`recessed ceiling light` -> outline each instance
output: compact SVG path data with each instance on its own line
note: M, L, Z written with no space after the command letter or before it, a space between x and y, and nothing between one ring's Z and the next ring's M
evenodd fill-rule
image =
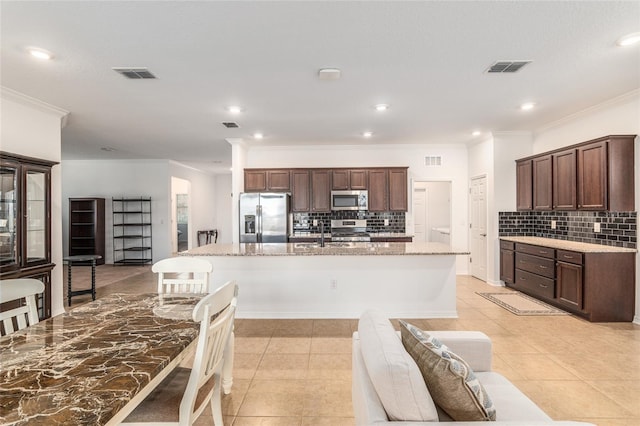
M263 139L264 136L263 133L259 132L257 132L253 134L253 138L256 139Z
M472 136L476 137L481 135L481 132L478 130L472 132Z
M376 104L375 107L376 111L382 112L385 111L389 109L389 105L387 104Z
M228 112L234 114L238 114L242 112L244 110L239 106L235 106L228 106L227 109Z
M629 46L640 42L640 32L635 32L637 33L632 33L624 36L617 40L616 44L619 46Z
M318 71L318 79L321 80L336 80L340 79L341 75L341 70L336 68L323 68Z
M530 110L534 108L536 104L533 102L526 102L528 103L523 103L520 107L521 110Z
M45 60L49 60L53 58L53 54L43 49L38 48L34 47L30 47L29 49L28 47L28 52L34 57L38 59Z
M366 138L369 138L373 136L373 133L370 131L366 131L362 133L362 136Z

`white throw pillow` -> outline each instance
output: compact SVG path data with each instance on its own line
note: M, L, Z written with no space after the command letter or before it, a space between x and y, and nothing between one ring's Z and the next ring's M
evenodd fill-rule
M438 421L437 410L418 367L413 359L404 348L400 339L389 320L381 312L369 310L365 312L359 320L358 331L363 359L371 381L381 401L389 419L393 421Z

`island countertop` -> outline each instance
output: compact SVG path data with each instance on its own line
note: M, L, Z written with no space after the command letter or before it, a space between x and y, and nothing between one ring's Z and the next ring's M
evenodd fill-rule
M258 244L254 243L234 244L212 244L194 248L178 254L184 256L319 256L390 256L406 255L410 256L421 255L469 255L468 251L454 249L445 244L430 242L415 242L409 243L387 242L356 242L352 243L326 243L324 248L315 243L278 243Z

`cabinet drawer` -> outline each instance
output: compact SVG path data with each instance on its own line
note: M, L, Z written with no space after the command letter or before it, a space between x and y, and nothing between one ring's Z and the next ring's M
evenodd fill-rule
M516 270L515 277L516 275L515 286L532 293L548 299L553 299L555 292L555 284L553 279L546 278L535 274L520 270Z
M583 261L583 254L578 252L569 251L563 250L558 250L556 254L556 259L559 261L576 264L581 265Z
M515 246L515 243L510 241L508 241L500 240L500 248L503 249L510 250L514 250Z
M554 249L546 247L531 245L527 244L515 243L516 251L533 255L548 258L554 258L555 253Z
M548 259L517 252L516 253L516 269L522 270L541 275L545 277L553 279L555 276L555 263L553 259Z

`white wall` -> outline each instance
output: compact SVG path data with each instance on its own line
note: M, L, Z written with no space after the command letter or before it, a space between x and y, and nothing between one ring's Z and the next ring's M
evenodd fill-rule
M170 217L170 185L169 162L165 160L63 160L62 184L64 247L65 253L68 253L68 199L75 197L98 197L105 198L105 263L113 263L112 197L151 197L152 221L152 252L153 262L171 256Z
M533 148L534 153L543 152L564 146L612 134L640 134L640 91L635 91L557 122L543 129L539 129L534 135ZM640 201L640 138L636 137L635 144L635 211L639 211ZM640 324L640 256L636 255L636 302L634 322Z
M3 87L1 93L0 150L22 155L60 162L61 158L61 130L63 122L63 118L67 116L68 112ZM52 271L51 296L52 315L56 315L64 311L62 291L63 287L62 271L63 265L61 195L61 166L57 165L52 168L51 185L51 224L52 262L56 264Z
M227 244L231 244L233 239L232 216L233 208L232 204L233 200L232 193L232 177L231 173L226 175L217 175L215 188L216 194L215 208L218 233L218 243Z
M191 182L190 186L189 209L190 213L189 234L190 247L197 247L197 230L206 230L218 228L217 218L219 201L218 199L217 180L216 176L192 168L175 162L170 162L170 175ZM169 232L174 232L175 226L169 226Z
M468 185L467 160L467 145L407 144L392 145L313 146L288 147L252 146L247 149L246 167L296 168L319 167L377 167L408 166L409 189L414 181L452 181L452 197L451 201L452 217L451 228L452 246L458 250L468 250L467 228L468 218L467 189ZM457 256L457 274L463 274L468 272L468 256ZM425 166L424 156L442 156L442 167ZM412 230L411 210L407 216L407 229ZM409 191L409 209L412 205L411 191Z

